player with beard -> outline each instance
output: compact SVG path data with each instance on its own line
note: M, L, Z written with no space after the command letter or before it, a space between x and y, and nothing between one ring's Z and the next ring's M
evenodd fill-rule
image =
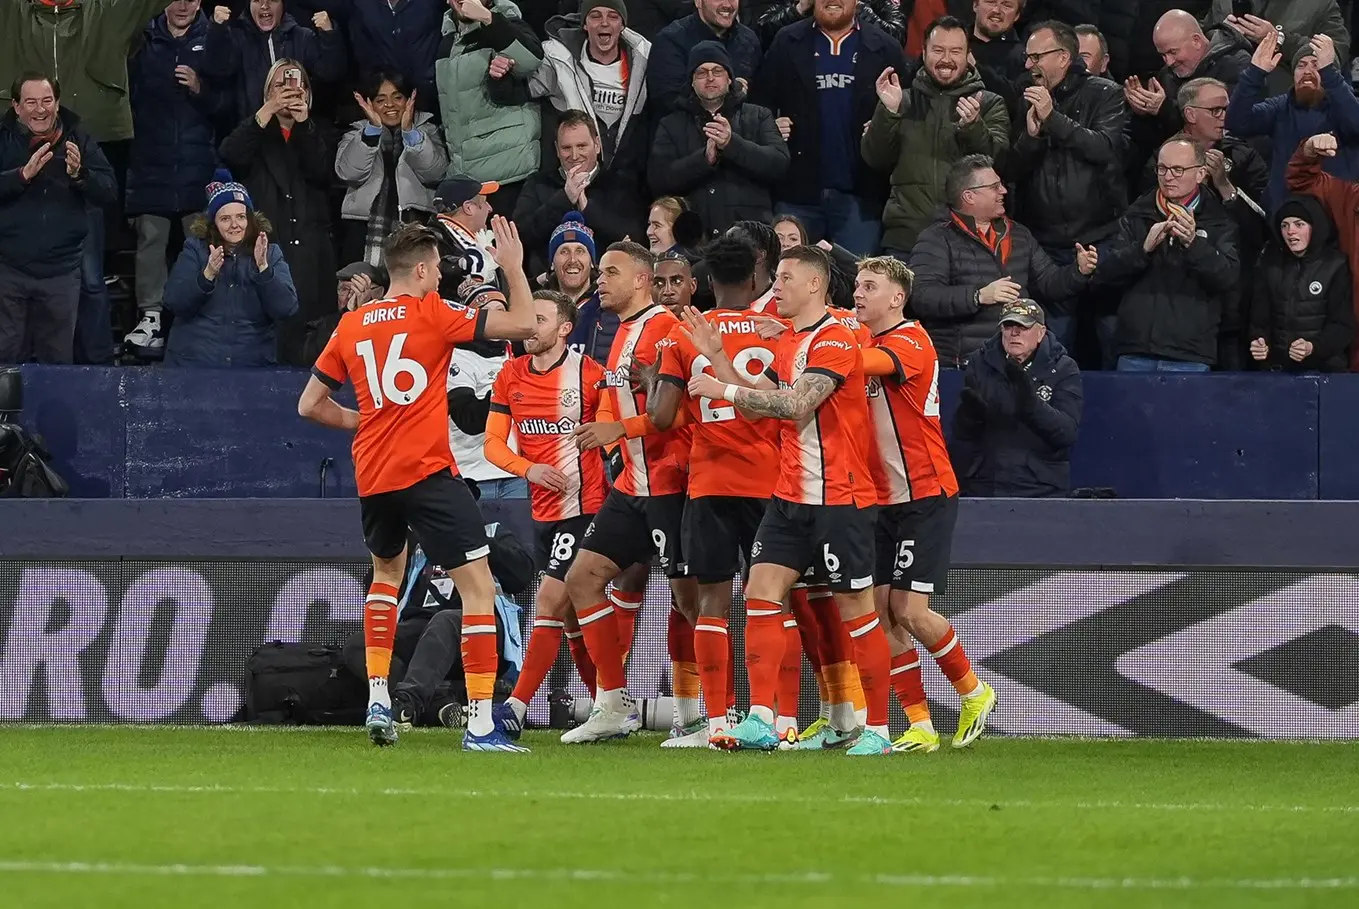
M883 213L884 251L904 260L921 230L932 222L944 200L944 177L953 163L968 154L978 153L998 157L1009 149L1009 118L1000 95L985 90L980 74L969 66L966 25L950 16L935 21L925 36L924 64L905 89L892 69L885 70L875 83L879 102L860 144L864 160L878 171L891 174L892 191Z
M911 726L892 746L897 751L931 753L939 747L920 676L920 661L911 638L921 641L963 699L953 747L965 747L981 734L997 700L993 689L976 677L961 642L947 619L930 609L930 596L945 593L957 507L958 487L941 427L938 385L941 365L925 328L902 314L913 284L913 273L896 258L882 257L862 260L856 284L856 313L873 335L863 354L875 453L873 464L879 504L876 547L875 596L879 613L887 617L892 630L892 681Z
M652 299L653 257L646 248L627 240L612 245L601 259L598 282L600 304L621 319L606 366L604 409L613 419L582 424L573 433L583 453L621 441L622 469L604 503L586 531L574 564L566 575L566 586L596 672L598 694L588 721L562 736L564 744L584 743L625 736L641 726L634 702L625 690L624 645L620 643L619 624L606 589L625 569L659 555L660 567L670 579L678 609L691 616L697 595L688 577L682 553L681 532L689 444L687 433L675 430L656 434L645 414L645 399L630 386L634 365L649 366L658 358L658 346L679 321Z
M506 364L495 380L486 429L485 458L511 474L525 478L531 484L531 510L536 536L535 560L542 577L536 596L536 613L523 666L512 695L495 713L503 729L514 738L522 729L528 704L555 662L563 635L577 629L564 581L588 526L604 500L607 487L602 461L595 452L580 453L571 436L576 426L597 420L605 370L596 362L566 347L576 314L576 306L562 293L540 290L534 294L537 326L535 335L523 341L526 354ZM517 433L519 454L508 446L511 433ZM583 678L592 671L581 665Z
M1276 34L1270 33L1257 47L1251 62L1231 95L1224 126L1231 135L1243 138L1269 136L1273 151L1265 209L1272 212L1289 194L1284 177L1289 159L1307 137L1330 132L1340 139L1340 153L1323 161L1325 173L1347 180L1359 179L1359 132L1350 125L1359 122L1359 103L1339 68L1332 39L1324 35L1313 36L1310 44L1304 44L1293 61L1293 88L1290 92L1265 99L1267 77L1282 63Z
M751 711L746 720L711 741L720 748L769 750L778 747L773 708L786 637L783 625L784 600L809 566L815 566L833 592L851 642L867 700L867 725L848 754L879 755L892 752L886 729L891 654L888 639L875 611L872 590L873 522L877 499L862 431L869 423L861 350L852 330L833 317L828 307L831 262L821 249L799 246L785 253L776 272L778 311L793 327L780 337L772 367L756 381L734 370L723 374L742 381L726 383L702 371L689 379L689 396L707 398L714 408L729 403L751 415L779 419L780 468L774 495L757 531L747 589L747 665L751 688Z

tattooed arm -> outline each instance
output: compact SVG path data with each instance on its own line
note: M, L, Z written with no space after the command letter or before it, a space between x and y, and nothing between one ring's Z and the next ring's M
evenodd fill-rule
M708 358L710 365L718 379L724 383L763 389L774 389L778 387L765 376L743 376L738 373L724 349L719 332L698 310L690 306L681 314L684 325L683 329L689 336L697 351Z
M806 373L789 389L764 390L723 383L705 374L694 377L689 384L690 394L717 400L727 400L749 413L783 420L800 421L817 409L835 391L836 383L832 377L821 373Z

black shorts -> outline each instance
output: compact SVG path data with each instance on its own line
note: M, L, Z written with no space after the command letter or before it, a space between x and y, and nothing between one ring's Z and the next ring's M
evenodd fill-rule
M488 556L489 546L484 520L474 497L464 481L445 468L406 488L359 498L365 543L370 552L382 560L396 557L407 544L408 533L413 534L431 562L449 571Z
M751 556L751 564L772 563L802 572L805 583L823 583L835 592L851 592L869 589L873 583L875 507L861 509L851 505L817 506L791 503L776 497L770 501L757 533Z
M695 576L700 584L713 584L732 581L741 570L743 561L749 564L749 555L769 500L747 497L725 496L706 496L688 501L684 509L682 543L690 575Z
M682 523L685 500L684 494L638 497L620 493L616 489L611 491L588 527L579 548L596 553L610 560L622 570L640 562L649 564L653 556L658 556L661 570L670 578L684 577L688 574L682 547Z
M936 495L910 502L878 508L876 534L876 585L890 585L893 589L938 596L945 592L951 559L951 546L958 509L957 496Z
M579 547L594 516L585 515L554 522L534 522L535 534L535 568L550 577L563 582L569 568L574 561Z

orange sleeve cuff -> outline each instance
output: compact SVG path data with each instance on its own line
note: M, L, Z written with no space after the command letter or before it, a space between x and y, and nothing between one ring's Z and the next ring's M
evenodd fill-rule
M872 348L863 351L863 358L864 372L866 376L877 377L895 375L898 371L897 364L887 352L880 349Z
M531 461L517 454L510 449L507 442L511 427L511 421L508 414L492 411L488 416L483 451L487 461L499 468L520 477L526 477L529 468L533 466Z

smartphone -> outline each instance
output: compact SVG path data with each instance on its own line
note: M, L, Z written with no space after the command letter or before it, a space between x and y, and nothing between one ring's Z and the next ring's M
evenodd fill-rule
M301 86L301 71L297 68L290 68L285 71L285 85L289 87L297 88Z
M1232 14L1238 18L1255 15L1255 10L1253 0L1233 0L1232 7Z

